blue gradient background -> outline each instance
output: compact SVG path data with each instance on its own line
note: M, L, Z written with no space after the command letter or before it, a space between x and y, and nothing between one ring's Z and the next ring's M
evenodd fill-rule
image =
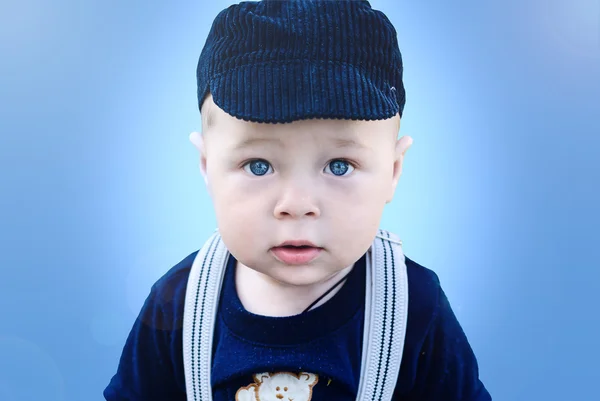
M124 340L153 282L184 257L198 248L216 225L188 133L201 127L195 99L195 65L213 18L230 1L158 2L137 1L1 0L0 15L0 401L57 401L102 400L101 392L115 372ZM600 373L600 265L598 261L600 186L600 3L596 0L409 2L373 1L397 26L406 68L407 105L401 131L414 137L395 202L386 209L383 226L402 235L408 256L437 272L479 359L482 378L497 401L599 400Z

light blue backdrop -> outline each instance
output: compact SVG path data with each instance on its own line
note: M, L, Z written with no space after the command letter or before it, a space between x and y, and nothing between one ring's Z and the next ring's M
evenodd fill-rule
M600 381L600 281L599 244L600 166L600 4L597 0L423 1L373 1L396 25L406 67L407 103L402 131L414 137L395 202L385 212L384 227L401 234L407 255L437 272L478 356L482 378L497 401L591 401L600 399L597 386ZM195 95L195 65L214 15L231 3L223 0L184 2L37 0L2 0L0 10L0 401L59 401L102 400L101 393L115 371L124 340L153 282L168 269L199 247L216 225L188 133L200 127Z

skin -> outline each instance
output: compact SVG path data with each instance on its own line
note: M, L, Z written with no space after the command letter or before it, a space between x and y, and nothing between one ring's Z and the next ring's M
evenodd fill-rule
M386 120L362 121L324 119L301 120L286 124L259 124L236 119L219 108L210 95L202 105L203 131L191 133L190 139L199 151L201 170L213 203L220 233L226 246L238 261L236 269L236 286L242 305L252 313L269 316L287 316L300 313L311 303L351 270L355 262L368 250L378 230L384 206L392 200L401 174L404 157L413 140L406 135L397 140L400 123L399 115ZM318 258L305 265L287 265L276 259L270 249L287 240L307 240L322 248Z

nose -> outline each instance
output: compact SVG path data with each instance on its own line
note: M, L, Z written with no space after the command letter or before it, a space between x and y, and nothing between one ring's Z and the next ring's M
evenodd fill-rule
M315 193L315 189L306 184L295 183L286 187L281 196L274 209L274 215L276 219L289 218L315 217L319 217L321 212L316 199Z

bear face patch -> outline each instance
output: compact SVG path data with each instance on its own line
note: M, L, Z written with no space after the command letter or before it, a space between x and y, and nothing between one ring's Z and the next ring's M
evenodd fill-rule
M236 392L236 401L310 401L312 398L312 390L318 381L318 375L305 372L301 372L297 374L288 372L280 372L276 373L262 373L253 375L255 383L241 388Z

